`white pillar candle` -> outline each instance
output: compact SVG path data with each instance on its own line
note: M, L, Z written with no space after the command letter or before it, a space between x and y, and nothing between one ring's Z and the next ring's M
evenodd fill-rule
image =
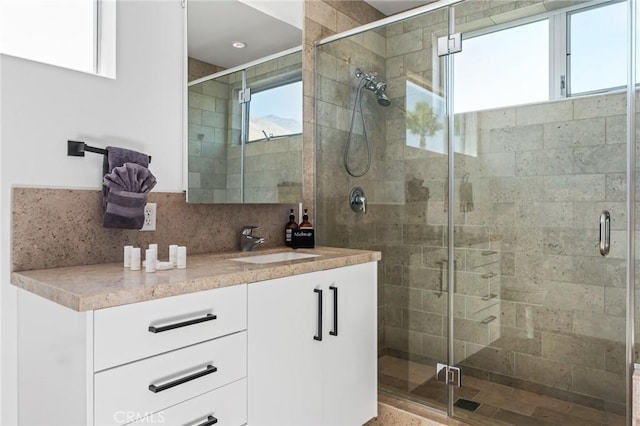
M186 268L187 258L187 253L186 248L185 246L181 246L177 248L177 267L178 269L182 269Z
M141 262L141 249L138 247L134 247L131 249L131 253L130 268L135 271L140 270Z
M134 247L130 245L126 246L124 246L124 267L126 268L130 268L131 264L131 249Z
M169 260L175 267L177 264L177 259L178 245L170 245L169 248Z
M145 257L146 262L145 267L146 272L155 272L156 270L157 254L156 250L150 248L146 250Z
M157 244L151 244L150 243L148 251L151 253L145 253L145 260L150 259L155 263L158 259L158 255Z

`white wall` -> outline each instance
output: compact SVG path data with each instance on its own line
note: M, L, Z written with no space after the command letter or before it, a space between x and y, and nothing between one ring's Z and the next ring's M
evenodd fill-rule
M66 139L82 140L99 147L110 145L122 146L148 153L153 157L151 169L159 181L155 191L182 191L182 138L183 66L183 12L180 0L118 0L117 5L117 68L115 80L68 70L7 56L0 56L0 275L1 282L0 357L1 364L0 423L4 425L17 424L16 290L10 283L11 219L11 187L16 186L62 187L100 189L102 156L90 153L84 158L66 156Z

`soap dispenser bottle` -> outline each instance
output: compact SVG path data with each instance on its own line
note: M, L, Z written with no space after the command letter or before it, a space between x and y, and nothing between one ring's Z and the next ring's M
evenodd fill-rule
M294 210L290 208L289 221L285 227L285 245L287 246L291 246L292 244L292 239L293 231L298 229L298 225L295 221Z
M304 209L304 212L303 219L299 226L300 229L309 229L313 228L312 224L309 221L308 213L308 209Z

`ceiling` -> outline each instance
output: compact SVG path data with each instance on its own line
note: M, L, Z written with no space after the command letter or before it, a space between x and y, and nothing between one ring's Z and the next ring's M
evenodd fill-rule
M302 44L302 33L300 28L273 17L237 0L191 0L188 5L188 48L189 56L205 62L227 68L231 68ZM287 3L286 8L290 11L299 5L302 18L302 2L280 2ZM232 47L233 41L241 41L247 44L242 50ZM280 8L286 7L280 4Z
M227 68L235 67L302 44L303 0L188 0L188 46L189 56L205 62ZM434 0L364 0L387 16L432 2ZM247 45L244 49L238 49L231 46L233 41L242 41Z

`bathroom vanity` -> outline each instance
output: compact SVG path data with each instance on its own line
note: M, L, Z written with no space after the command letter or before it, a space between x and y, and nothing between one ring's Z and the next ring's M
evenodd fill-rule
M19 424L160 424L206 425L363 424L377 414L376 360L377 252L329 248L295 251L316 256L291 260L293 251L280 249L265 250L257 253L202 255L190 256L188 269L148 273L123 269L119 264L82 266L13 273L11 282L19 288ZM264 263L244 262L254 257Z

